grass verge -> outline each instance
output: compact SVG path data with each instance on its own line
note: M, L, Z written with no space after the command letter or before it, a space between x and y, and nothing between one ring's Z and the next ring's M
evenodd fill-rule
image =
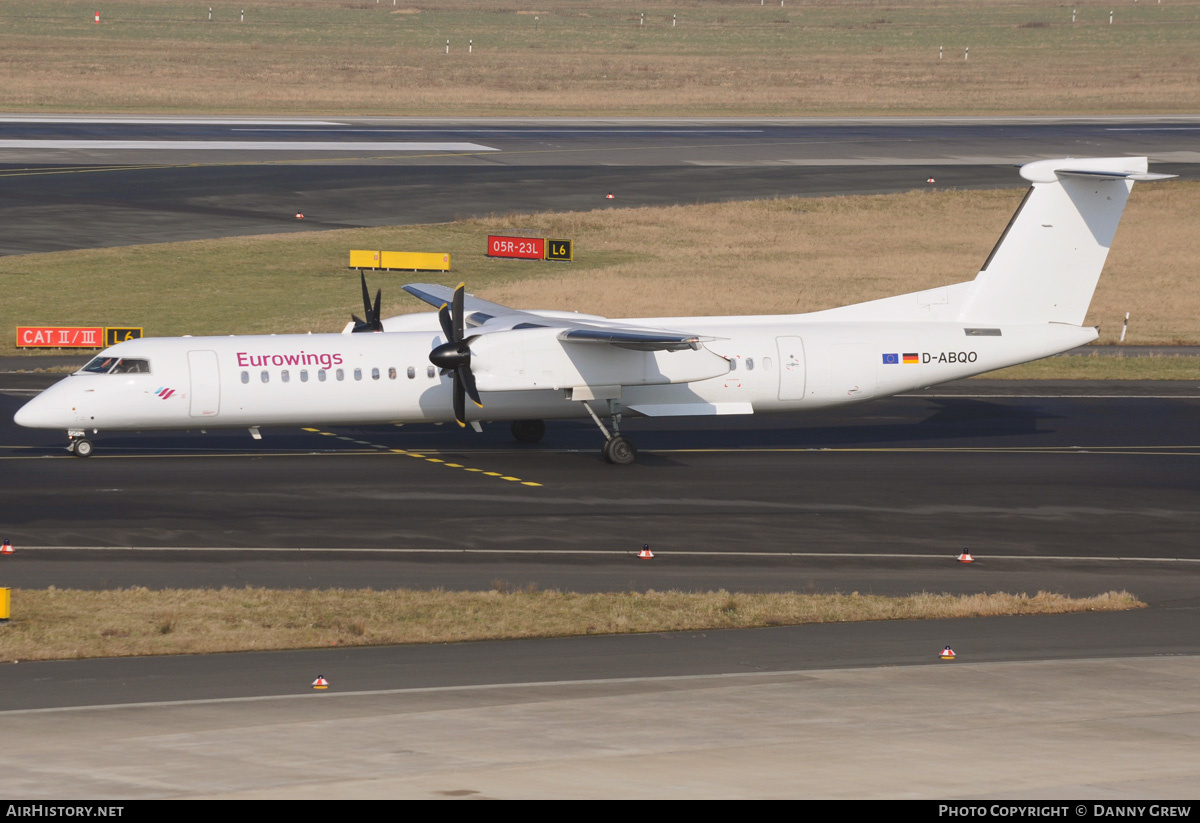
M6 0L0 13L0 108L6 111L296 113L395 115L718 115L1090 113L1194 112L1200 75L1195 46L1200 36L1199 0L1111 4L1090 0L1065 4L1019 0L974 0L968 3L922 0L790 0L786 3L603 0L543 0L531 8L500 0L446 0L400 3L375 0L258 0L253 5L175 0L107 0L102 7L76 0Z
M448 642L646 632L727 629L820 623L906 619L931 619L1126 610L1145 606L1128 592L1111 592L1088 598L1070 598L1055 593L954 595L921 593L905 597L846 594L746 594L721 591L702 593L666 592L582 594L502 586L486 592L331 590L273 590L258 588L203 590L134 588L108 591L58 590L13 590L11 621L0 628L0 662L58 659Z
M1094 354L1052 357L984 374L978 379L1041 380L1077 380L1134 381L1160 380L1167 381L1200 381L1200 357L1188 355L1165 355L1127 356L1093 353Z

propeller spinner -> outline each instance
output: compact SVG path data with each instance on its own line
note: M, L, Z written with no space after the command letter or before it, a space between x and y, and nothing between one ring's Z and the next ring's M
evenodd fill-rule
M465 337L463 305L465 284L460 283L454 293L451 304L442 303L438 313L446 342L433 349L429 356L430 362L442 369L442 374L453 373L453 409L456 422L462 427L466 426L465 413L465 400L468 396L477 407L483 407L470 366L471 356L469 344L475 337Z

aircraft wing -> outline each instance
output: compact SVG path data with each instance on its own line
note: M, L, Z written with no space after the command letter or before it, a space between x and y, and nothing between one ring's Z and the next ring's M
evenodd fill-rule
M604 344L640 351L677 351L687 349L698 349L701 342L719 339L666 329L636 326L589 315L577 319L565 313L541 313L518 310L478 298L468 293L464 297L463 305L468 333L473 337L497 332L541 328L562 329L556 337L564 342ZM454 289L438 284L409 284L402 287L407 292L429 304L439 308L453 298Z

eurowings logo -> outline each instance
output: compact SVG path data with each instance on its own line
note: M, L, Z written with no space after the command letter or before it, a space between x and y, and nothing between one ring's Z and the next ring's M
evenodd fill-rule
M175 392L174 388L160 387L154 393L161 399L169 399Z

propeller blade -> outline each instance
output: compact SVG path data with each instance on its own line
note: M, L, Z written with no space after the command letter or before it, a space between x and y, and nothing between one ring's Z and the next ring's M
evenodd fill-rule
M365 317L365 321L352 313L351 317L355 324L352 333L383 332L383 325L380 319L381 295L381 288L377 292L373 306L371 302L369 292L365 279L365 274L360 272L360 276Z
M456 343L462 343L464 336L464 318L463 313L464 303L465 283L460 283L455 290L453 297L453 308L452 313L455 334L452 340Z
M483 408L483 406L476 384L473 374L470 369L469 364L459 367L456 371L457 382L463 385L466 393L477 407Z
M460 427L465 427L465 403L463 382L459 377L459 373L464 369L459 369L455 371L455 377L453 381L453 406L454 416L456 421Z
M365 279L365 273L360 272L362 294L364 309L364 311L368 318L368 321L371 317L371 306L368 288Z
M443 303L438 312L439 319L443 332L445 342L454 342L453 325L450 308L447 303Z

